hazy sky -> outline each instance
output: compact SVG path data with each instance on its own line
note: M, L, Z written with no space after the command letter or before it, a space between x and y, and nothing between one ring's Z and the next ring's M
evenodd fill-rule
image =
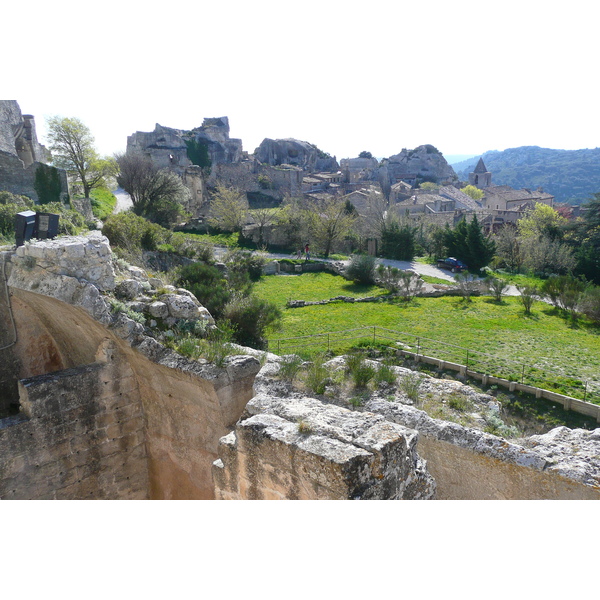
M78 117L91 129L101 154L125 150L127 136L136 131L153 131L155 123L185 130L201 125L205 117L229 116L232 137L242 138L244 149L252 152L265 137L305 139L340 159L367 150L382 158L422 144L433 144L446 155L470 154L525 145L570 149L600 147L597 87L597 10L589 0L564 2L528 0L495 2L453 0L356 2L332 0L288 2L281 0L147 2L126 0L88 3L70 0L32 1L26 10L14 3L2 8L2 84L0 98L17 100L23 113L35 115L39 136L44 143L45 117L55 115Z

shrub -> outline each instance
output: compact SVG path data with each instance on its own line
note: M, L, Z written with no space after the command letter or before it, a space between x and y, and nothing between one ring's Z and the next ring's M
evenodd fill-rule
M422 376L416 372L412 372L407 374L401 379L400 383L400 387L401 391L405 393L409 399L416 403L417 403L418 399L419 391L422 381Z
M284 357L280 363L279 373L279 377L283 380L291 383L296 377L302 367L303 362L301 358L296 355Z
M308 389L315 393L320 395L324 393L328 376L328 371L324 364L324 355L319 355L314 358L312 363L307 370L305 383Z
M580 308L582 313L586 315L591 320L597 323L600 322L600 287L594 286L590 286L583 295Z
M352 354L346 357L346 365L354 384L358 388L365 388L371 380L376 376L376 369L370 364L365 362L364 357L359 354Z
M297 424L297 428L299 433L303 435L307 435L311 434L313 430L311 425L306 421L302 419L298 419Z
M509 285L506 280L489 275L485 278L485 283L489 292L494 298L497 302L501 302L502 294L508 289Z
M385 383L393 386L396 382L396 375L391 366L384 364L380 364L377 369L375 376L375 383L379 384Z
M452 394L448 399L448 406L456 411L463 412L467 411L470 407L470 402L464 396L456 394Z
M223 316L230 321L235 329L234 337L239 344L258 349L264 349L267 345L267 341L264 335L267 327L276 329L282 317L280 309L273 303L253 295L242 297L234 295L224 309Z
M151 223L143 217L137 215L130 211L126 211L109 216L102 229L102 233L108 238L112 246L114 246L133 251L144 249L149 250L155 250L160 244L169 242L170 232L156 224Z
M351 280L364 285L372 285L375 281L375 259L372 255L353 255L346 270L346 277Z
M220 318L223 314L226 304L231 299L231 294L227 286L227 282L220 271L216 267L201 263L196 263L182 267L177 280L177 285L181 286L194 294L198 300L211 314L216 319Z
M531 314L531 310L539 292L536 286L528 285L516 285L517 288L520 294L519 297L520 302L524 305L525 312L527 315Z

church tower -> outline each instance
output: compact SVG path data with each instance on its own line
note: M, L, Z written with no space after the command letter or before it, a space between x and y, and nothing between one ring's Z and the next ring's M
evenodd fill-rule
M469 184L473 185L480 189L484 189L491 186L491 182L492 174L487 169L481 157L480 158L473 172L469 174Z

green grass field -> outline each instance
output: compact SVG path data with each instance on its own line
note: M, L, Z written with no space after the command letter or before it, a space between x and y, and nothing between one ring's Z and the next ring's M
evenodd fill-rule
M520 372L520 365L533 366L562 375L564 384L569 386L569 378L600 381L600 328L583 319L574 324L562 316L552 306L539 302L534 305L532 315L526 316L518 298L508 297L498 304L488 297L474 298L469 304L457 297L429 298L418 298L407 304L383 300L385 293L382 289L355 285L340 277L322 273L263 277L256 287L257 294L274 302L284 310L282 330L269 332L270 347L277 352L276 339L305 336L368 326L377 326L411 335L400 339L408 345L414 346L416 338L409 336L418 336L422 353L439 357L440 347L427 340L435 340L500 357L495 363L499 367L508 368L506 359L519 363L513 370ZM318 300L332 298L339 295L355 296L382 295L382 301L375 303L339 303L290 309L286 308L286 300ZM300 340L296 351L309 348L308 341ZM475 369L477 356L472 353L470 361ZM457 350L457 360L463 355L462 350Z

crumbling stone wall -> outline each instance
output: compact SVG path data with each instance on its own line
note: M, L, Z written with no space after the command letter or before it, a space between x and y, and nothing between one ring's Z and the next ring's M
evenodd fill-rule
M30 115L22 115L19 105L15 100L0 100L0 190L8 191L15 194L28 196L37 203L39 199L34 185L36 170L50 161L50 154L46 148L38 142L36 133L34 117ZM68 195L68 186L66 172L60 168L58 171L61 183L60 199L64 201Z

